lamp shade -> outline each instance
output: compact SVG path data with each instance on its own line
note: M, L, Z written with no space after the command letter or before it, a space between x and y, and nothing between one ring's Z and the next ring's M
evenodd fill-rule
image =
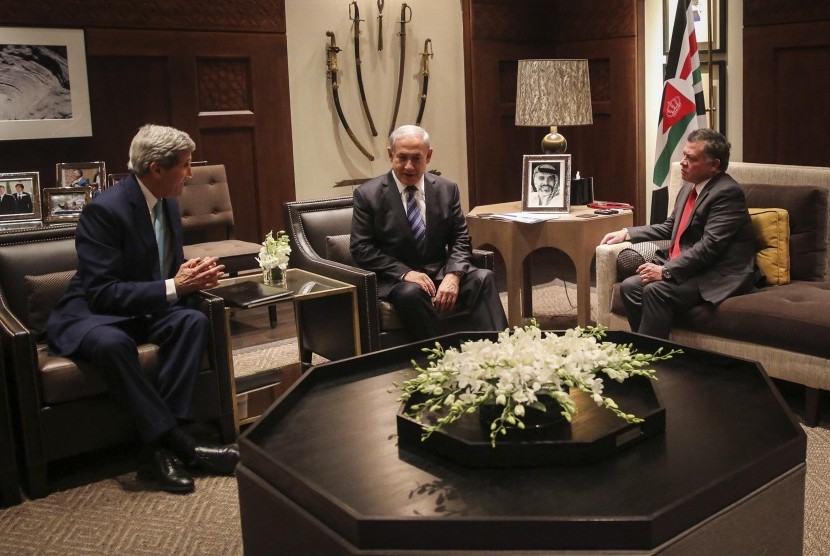
M542 59L538 60L518 60L518 70L515 124L519 126L563 126L592 124L592 110L588 61L567 59Z

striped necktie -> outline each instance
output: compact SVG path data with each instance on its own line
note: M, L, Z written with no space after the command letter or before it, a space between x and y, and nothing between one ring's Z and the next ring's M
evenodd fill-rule
M420 210L417 203L415 196L417 189L415 186L408 186L405 190L407 194L407 199L406 208L408 221L414 237L418 246L419 250L423 251L425 240L425 224Z
M165 217L163 199L159 199L154 207L154 229L157 242L160 267L159 267L162 278L166 277L167 268L166 267L166 232Z

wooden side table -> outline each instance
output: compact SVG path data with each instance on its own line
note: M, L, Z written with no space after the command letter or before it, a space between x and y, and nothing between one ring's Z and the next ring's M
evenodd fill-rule
M577 321L579 326L587 326L590 320L590 298L591 266L596 246L606 233L633 225L633 214L628 209L613 215L595 215L593 210L584 205L571 207L570 213L560 215L555 219L531 224L491 218L485 215L521 212L521 201L475 207L468 215L468 228L474 248L490 245L502 255L506 269L508 304L507 316L510 326L522 325L523 319L532 317L532 296L529 254L538 249L548 247L557 248L569 256L575 265L577 285ZM591 215L587 219L581 215Z

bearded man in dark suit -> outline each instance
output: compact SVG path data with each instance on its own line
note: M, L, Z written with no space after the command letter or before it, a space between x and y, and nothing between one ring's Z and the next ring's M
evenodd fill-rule
M687 182L679 192L673 212L663 224L627 228L607 234L602 240L602 244L612 244L627 240L634 242L671 239L669 252L658 251L655 261L641 265L636 274L624 280L620 291L632 330L655 337L669 338L673 315L678 311L705 303L716 305L731 296L747 293L753 289L758 277L755 264L755 238L743 191L734 179L725 172L728 167L731 145L721 133L710 129L698 129L688 135L680 165L683 181Z
M181 221L177 198L181 195L185 180L192 176L190 163L195 144L186 133L166 126L144 125L131 142L129 157L131 174L83 208L76 230L78 269L67 290L51 314L45 330L54 354L94 362L114 395L129 407L145 447L141 456L139 478L155 481L162 490L187 493L195 488L189 467L217 474L231 474L239 459L238 447L200 444L178 425L190 419L197 374L210 330L206 315L181 304L181 297L216 285L224 269L215 258L183 260ZM137 343L151 342L159 345L159 368L156 380L150 380L140 369Z
M387 151L392 167L390 172L366 182L355 191L350 250L359 267L376 272L378 279L378 295L391 303L413 339L431 338L443 333L438 314L458 306L466 307L471 311L470 330L502 331L508 326L492 271L474 267L471 263L471 244L460 202L460 193L457 184L425 171L433 152L427 132L414 124L398 127L390 136Z

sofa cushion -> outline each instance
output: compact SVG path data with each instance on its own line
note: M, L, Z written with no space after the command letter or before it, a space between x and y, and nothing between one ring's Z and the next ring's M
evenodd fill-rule
M764 288L759 291L729 298L715 308L708 303L694 308L674 326L699 332L826 358L830 358L830 342L826 342L830 334L830 282L797 281L781 286Z
M68 358L55 356L49 353L45 344L38 344L37 359L41 373L40 378L42 398L45 405L52 405L81 399L104 393L108 389L104 380L95 366L88 362L82 361L76 362ZM158 364L157 366L158 347L154 344L147 343L138 345L139 364L142 370L152 382L157 378Z
M757 245L756 263L766 279L766 285L782 285L790 282L789 229L789 220L787 211L783 209L769 208L749 208Z
M828 224L828 213L830 209L828 201L828 191L818 186L806 185L776 185L747 183L742 185L746 195L748 207L774 207L787 210L790 226L790 236L789 247L791 280L822 280L826 271Z
M66 292L71 279L75 274L75 270L70 270L42 275L24 277L28 294L28 322L23 324L38 333L42 332L53 308L62 295Z
M350 234L344 234L333 236L326 236L326 258L333 261L351 266L357 266L350 252L349 246L350 238Z

